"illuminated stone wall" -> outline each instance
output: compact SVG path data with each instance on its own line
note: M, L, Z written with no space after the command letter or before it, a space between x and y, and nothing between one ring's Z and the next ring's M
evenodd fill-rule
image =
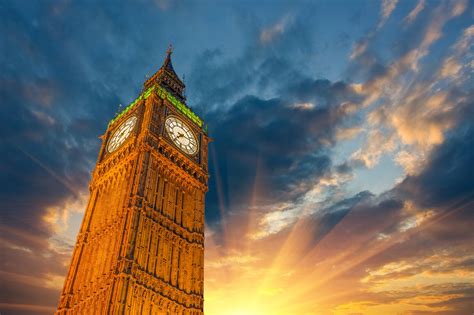
M197 121L169 99L161 87L155 86L145 92L130 106L110 123L103 137L103 143L90 185L90 198L85 214L56 314L203 314L204 252L204 199L207 188L207 145L209 141L201 120ZM190 126L200 142L200 150L196 156L188 156L181 151L166 137L163 125L167 115L177 115ZM106 151L107 142L119 125L132 115L138 116L138 122L132 134L112 154Z

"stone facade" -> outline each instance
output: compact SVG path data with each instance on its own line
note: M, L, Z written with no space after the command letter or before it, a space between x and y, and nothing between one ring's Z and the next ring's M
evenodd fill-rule
M208 187L207 149L209 138L204 130L181 109L153 89L157 85L182 105L186 102L183 95L184 85L175 74L171 62L169 50L164 64L157 73L145 82L146 94L142 94L133 105L111 122L102 138L103 142L90 185L90 196L56 314L181 314L190 315L203 314L204 252L204 200ZM192 156L184 153L166 132L163 121L170 115L180 118L192 131L199 144L198 152ZM121 124L134 115L137 119L132 131L114 152L108 152L107 144Z

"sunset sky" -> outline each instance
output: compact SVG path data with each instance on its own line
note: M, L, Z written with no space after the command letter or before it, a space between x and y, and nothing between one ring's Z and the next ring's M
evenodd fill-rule
M0 1L0 186L0 314L51 314L55 310L88 198L88 184L101 144L99 138L116 112L139 96L144 80L161 66L169 43L174 46L173 66L185 83L188 105L208 123L212 142L209 148L210 182L206 200L205 315L414 314L472 315L474 311L474 1L341 1L171 1L62 1Z

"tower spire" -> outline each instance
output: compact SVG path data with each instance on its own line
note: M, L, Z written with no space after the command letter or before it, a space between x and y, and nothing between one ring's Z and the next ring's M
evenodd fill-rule
M174 69L172 65L171 59L171 55L173 51L173 47L170 43L166 51L166 55L165 60L163 64L162 68L164 68L168 70L172 70L174 73Z
M144 83L144 87L148 88L154 84L159 84L168 88L179 97L185 101L184 90L185 86L174 70L171 59L171 56L173 52L173 47L170 43L166 51L166 56L164 60L163 64L159 70L150 78Z

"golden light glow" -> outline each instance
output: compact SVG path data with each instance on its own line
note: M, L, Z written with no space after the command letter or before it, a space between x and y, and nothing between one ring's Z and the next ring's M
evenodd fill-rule
M278 233L257 239L253 237L261 227L258 223L263 214L258 214L258 208L253 206L245 215L236 215L225 218L224 237L213 232L206 237L205 292L205 314L210 315L218 314L231 315L268 314L272 315L331 314L400 314L415 311L445 311L451 308L445 301L459 297L449 291L463 285L472 285L472 281L466 281L466 277L472 277L472 272L457 270L452 266L461 265L460 258L449 258L457 253L453 247L443 255L430 253L401 259L394 258L399 245L408 246L420 232L434 227L448 215L438 216L431 210L426 210L428 214L409 228L403 225L388 234L383 234L391 222L380 223L373 226L368 225L363 212L354 211L349 213L319 240L314 240L324 227L302 215L292 226ZM409 213L415 211L412 204L407 204L403 211ZM450 269L450 272L438 272L436 268Z

